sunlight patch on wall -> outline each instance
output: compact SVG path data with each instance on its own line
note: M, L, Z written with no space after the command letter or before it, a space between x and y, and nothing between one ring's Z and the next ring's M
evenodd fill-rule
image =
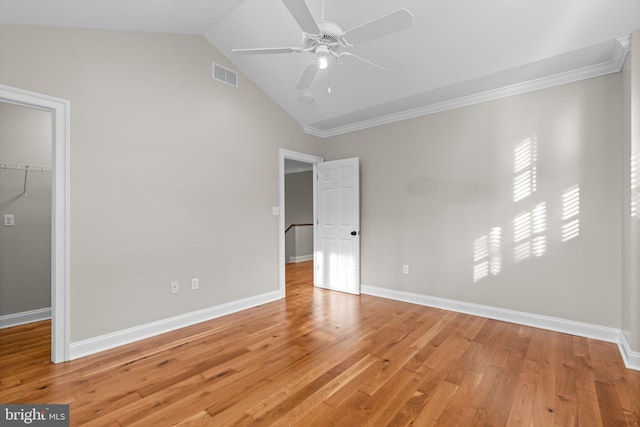
M513 201L517 202L526 198L536 191L537 179L537 136L533 135L522 142L515 147L514 156L514 172L515 174L513 186Z
M475 283L489 275L497 276L502 270L501 241L501 227L493 227L488 235L484 235L478 238L474 242L474 261L473 278Z
M630 170L631 176L631 216L637 218L640 214L639 210L640 208L640 190L638 187L639 182L638 169L639 166L638 161L638 154L634 153L631 157L631 166Z
M474 267L473 272L474 284L480 280L488 275L489 269L488 252L489 254L488 237L487 235L477 238L474 242Z
M519 215L514 219L514 260L517 262L524 260L530 256L530 244L529 239L531 236L531 212L526 212Z
M502 264L501 255L501 227L493 227L489 235L489 240L490 274L495 276L500 273Z
M534 256L538 257L543 255L546 251L546 236L545 234L546 230L547 214L546 203L543 202L537 205L532 211L532 230L533 234L532 245L532 251Z
M523 212L515 217L513 222L514 250L514 261L519 262L531 256L541 257L546 251L546 232L547 212L546 203L543 202L537 205L530 211Z
M580 207L580 191L579 186L574 186L563 193L562 202L562 218L564 222L562 228L562 241L565 242L579 236L580 232L580 223L579 219Z

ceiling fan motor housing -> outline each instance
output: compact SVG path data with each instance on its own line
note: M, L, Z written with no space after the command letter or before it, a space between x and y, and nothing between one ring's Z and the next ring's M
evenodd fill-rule
M328 21L320 21L317 23L321 33L320 37L313 35L304 34L302 44L304 49L313 48L322 45L328 46L330 50L336 52L343 46L340 39L343 33L341 27L335 23Z

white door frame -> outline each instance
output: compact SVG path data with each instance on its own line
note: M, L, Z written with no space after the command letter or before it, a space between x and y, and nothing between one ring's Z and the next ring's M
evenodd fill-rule
M279 149L279 210L280 214L279 219L279 288L280 298L284 298L285 294L285 285L286 281L285 272L285 266L286 262L285 257L285 159L309 163L313 164L313 176L317 176L317 163L324 161L322 157L315 156L292 151L284 149ZM314 177L313 184L313 212L314 234L314 243L315 238L317 218L316 201L317 182Z
M70 319L69 315L70 277L70 217L69 213L70 199L69 185L70 181L69 167L70 141L70 101L6 86L0 84L0 101L51 112L52 116L52 217L52 278L51 301L52 317L51 358L53 363L58 363L70 360Z

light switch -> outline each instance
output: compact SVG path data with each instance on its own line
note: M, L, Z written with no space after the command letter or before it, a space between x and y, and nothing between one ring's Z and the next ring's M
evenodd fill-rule
M280 208L278 207L272 207L272 213L275 217L276 216L280 214Z
M12 214L4 214L4 226L14 226L15 222L14 221L14 215Z

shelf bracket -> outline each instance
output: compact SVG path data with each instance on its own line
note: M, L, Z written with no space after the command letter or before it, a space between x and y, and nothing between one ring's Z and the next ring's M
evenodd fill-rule
M28 175L29 166L27 164L24 169L25 172L24 177L24 186L22 196L25 197L26 197L27 193L27 189Z

